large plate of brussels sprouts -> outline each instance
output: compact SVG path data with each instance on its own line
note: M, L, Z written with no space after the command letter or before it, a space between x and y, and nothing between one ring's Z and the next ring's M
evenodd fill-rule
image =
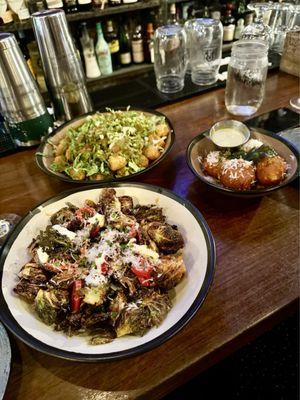
M107 185L92 186L62 193L32 210L19 224L6 244L0 259L0 318L7 327L24 342L38 350L58 357L82 361L102 361L124 358L150 350L172 337L193 317L204 301L212 281L215 264L215 246L211 232L203 217L191 203L169 191L156 186L134 183L114 183Z

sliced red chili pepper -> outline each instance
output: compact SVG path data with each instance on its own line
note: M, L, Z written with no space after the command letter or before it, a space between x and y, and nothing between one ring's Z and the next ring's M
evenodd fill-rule
M75 280L72 285L71 296L71 311L73 312L77 312L79 311L82 300L82 297L80 291L83 286L83 281L81 280Z

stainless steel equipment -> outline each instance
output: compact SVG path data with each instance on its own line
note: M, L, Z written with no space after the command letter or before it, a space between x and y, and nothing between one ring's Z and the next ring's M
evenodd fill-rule
M85 83L85 76L79 54L76 48L63 10L46 10L32 14L34 31L39 49L47 85L53 101L56 118L68 120L88 112L92 111L92 105Z
M4 117L6 124L16 143L21 146L30 146L39 143L42 136L47 132L49 127L51 127L53 122L47 110L37 85L30 71L14 35L10 33L0 33L0 112Z

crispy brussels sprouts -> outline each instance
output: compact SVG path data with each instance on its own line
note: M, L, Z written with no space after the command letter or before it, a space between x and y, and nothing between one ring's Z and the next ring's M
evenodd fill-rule
M120 319L116 328L117 338L129 334L131 334L139 336L143 336L151 326L150 312L148 308L144 307L140 307L133 303L129 303L127 307L126 307L121 314Z
M135 215L137 221L140 222L144 220L149 222L160 221L158 222L163 222L165 221L165 217L162 212L162 209L158 207L154 206L137 206L134 211L134 215Z
M97 334L91 337L90 342L91 345L97 345L104 344L112 342L115 337L115 334L112 332L108 330L103 329L99 329L98 331L97 329Z
M23 280L19 281L14 290L15 293L21 296L25 299L30 302L33 302L37 294L40 289L40 285L38 284L30 283L29 281L21 279Z
M98 306L102 304L105 299L107 292L109 289L109 285L105 283L105 284L100 285L95 287L91 287L87 286L82 290L82 292L84 296L83 300L85 303Z
M40 289L37 294L35 301L35 309L38 315L44 323L48 325L52 325L56 321L58 310L63 308L67 306L68 302L68 296L67 292L60 291L56 290L44 290Z
M161 294L153 291L143 299L142 303L142 307L148 309L150 314L151 326L159 326L162 322L171 308L172 306L171 302L169 298L168 294Z
M39 283L46 282L48 278L47 277L43 269L37 266L37 264L33 263L26 263L22 268L18 275L19 279L24 279L29 281L32 283Z
M73 219L74 215L70 208L68 207L64 207L55 213L51 216L50 220L53 225L58 224L63 224L63 223L71 221Z
M119 200L121 204L121 211L125 214L130 214L132 212L133 208L133 201L131 197L129 196L121 196L120 195Z
M182 254L177 254L175 255L168 255L161 257L161 262L156 268L158 276L158 280L157 282L160 287L164 289L169 290L178 285L183 278L186 273L186 268L184 264Z
M161 251L167 253L175 253L184 246L184 242L182 236L178 230L174 228L170 225L166 223L157 222L153 222L147 225L147 231L150 237L156 244Z

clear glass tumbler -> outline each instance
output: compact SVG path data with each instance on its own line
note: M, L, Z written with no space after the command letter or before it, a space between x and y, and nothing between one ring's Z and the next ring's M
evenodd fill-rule
M252 39L253 40L242 40L238 41L233 44L230 62L228 68L228 74L225 93L225 102L227 110L232 114L237 115L249 116L255 113L261 105L264 97L266 79L268 67L268 45L265 41Z
M166 25L156 29L154 39L154 67L157 85L158 90L165 93L173 93L182 90L184 86L184 78L186 70L187 57L186 40L186 34L183 27L179 25Z
M187 39L189 51L189 60L191 68L191 76L192 82L198 85L209 85L216 82L221 60L222 54L223 27L220 21L206 18L200 18L187 21L185 24L185 29L187 33Z

